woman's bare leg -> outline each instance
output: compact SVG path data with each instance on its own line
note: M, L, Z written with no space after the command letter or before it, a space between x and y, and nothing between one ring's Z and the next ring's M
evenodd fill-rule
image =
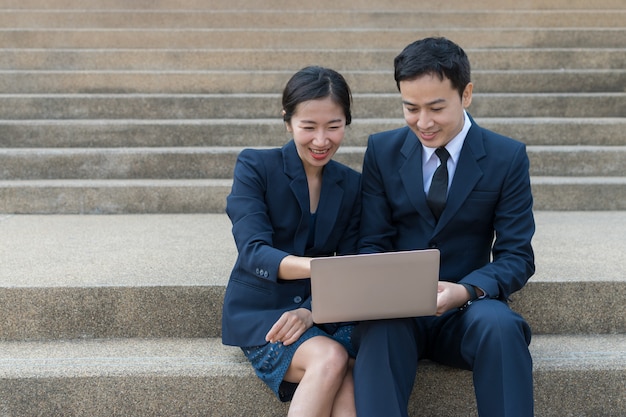
M356 412L354 394L353 367L354 363L354 359L349 359L348 369L344 378L344 380L338 392L333 405L331 416L334 417L356 417Z
M330 417L338 393L344 383L348 367L348 361L349 357L344 347L336 341L324 336L316 336L306 341L297 349L290 366L285 376L286 381L299 383L290 405L288 416L307 417Z

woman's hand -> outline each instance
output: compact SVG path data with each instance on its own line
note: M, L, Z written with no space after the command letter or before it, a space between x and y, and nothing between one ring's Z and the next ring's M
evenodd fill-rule
M266 341L271 343L282 342L285 346L293 343L308 329L313 325L312 315L310 310L303 308L299 308L299 309L288 311L282 314L278 321L274 324L266 336Z

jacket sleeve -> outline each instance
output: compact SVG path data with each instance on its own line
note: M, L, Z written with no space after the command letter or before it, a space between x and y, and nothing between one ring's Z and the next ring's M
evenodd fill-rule
M362 187L362 204L360 234L359 253L371 253L386 252L394 249L392 239L397 233L394 225L392 224L390 206L388 201L388 197L385 192L385 187L377 160L375 146L376 143L370 135L365 153L361 179Z
M511 163L502 186L499 200L495 208L493 222L495 237L492 249L493 261L463 277L459 282L468 283L486 291L489 297L507 299L514 292L522 288L535 271L534 256L531 242L535 229L534 217L532 210L533 201L531 190L529 170L529 160L523 145L518 148Z
M276 282L279 264L288 253L273 247L273 228L269 216L265 196L267 189L267 172L261 156L256 150L247 149L241 152L235 165L233 183L231 192L227 199L226 211L232 223L232 231L239 254L240 267L261 278Z

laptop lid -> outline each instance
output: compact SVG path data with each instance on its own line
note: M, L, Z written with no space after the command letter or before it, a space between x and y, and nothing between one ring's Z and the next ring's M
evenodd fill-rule
M421 250L315 258L311 260L312 315L314 322L319 323L354 321L434 315L436 311L437 289L440 256L438 248Z

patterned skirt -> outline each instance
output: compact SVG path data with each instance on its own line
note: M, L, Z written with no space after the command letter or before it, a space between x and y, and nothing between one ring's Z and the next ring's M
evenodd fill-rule
M351 339L352 331L354 327L353 323L339 326L314 326L310 328L294 343L286 346L280 342L274 343L268 343L262 346L248 347L241 348L255 370L256 375L271 388L280 401L286 402L291 400L298 385L299 384L284 381L284 377L295 353L299 346L310 338L317 336L324 336L329 337L344 346L351 357L355 357L356 353L352 345Z

